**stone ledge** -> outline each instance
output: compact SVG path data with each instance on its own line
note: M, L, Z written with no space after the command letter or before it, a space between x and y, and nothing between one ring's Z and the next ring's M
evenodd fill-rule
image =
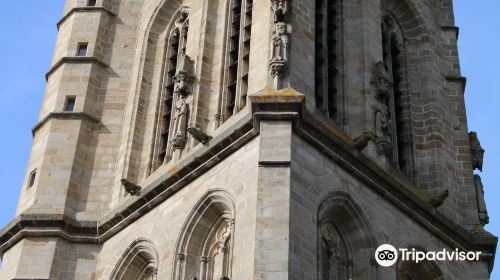
M32 135L35 136L36 132L48 122L49 120L54 119L77 119L86 120L92 123L97 124L100 122L99 119L95 118L95 117L83 112L51 112L36 124L32 129Z
M467 78L462 76L454 76L446 75L445 78L448 82L452 82L461 83L462 85L463 91L465 92L467 82Z
M116 16L116 14L107 9L103 7L99 7L93 6L91 7L76 7L72 9L65 15L62 18L57 24L57 29L59 30L62 24L72 15L76 13L91 12L104 12L111 16Z
M45 77L47 81L53 73L60 67L64 64L97 64L102 66L106 68L110 66L108 65L99 59L95 57L90 57L84 56L80 57L76 56L65 56L67 57L63 57L56 62L49 70L46 74Z
M459 27L455 26L450 26L444 25L446 26L441 26L441 29L444 31L451 31L456 33L456 38L458 41L459 35L459 31L460 31Z

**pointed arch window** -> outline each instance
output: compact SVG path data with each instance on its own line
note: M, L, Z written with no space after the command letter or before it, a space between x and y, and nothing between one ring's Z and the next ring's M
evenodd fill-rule
M201 280L212 280L231 279L234 226L234 205L228 196L224 193L220 191L211 191L195 206L183 228L177 244L177 259L175 265L174 275L173 279L178 280L182 279Z
M158 255L152 243L144 239L140 238L132 243L122 257L113 271L110 279L115 280L153 280L157 279L158 261Z
M171 127L173 106L175 103L174 91L175 77L178 72L181 63L186 51L187 38L189 27L189 14L187 9L183 9L180 13L169 33L166 52L165 71L163 86L160 99L158 122L156 128L156 137L154 147L154 152L153 165L155 169L165 163L169 162L171 158L172 148L170 143L172 131Z
M341 102L340 89L342 85L340 81L340 67L342 48L342 39L341 0L316 0L315 21L315 99L317 109L336 123L340 122L340 110Z
M396 20L391 15L385 15L382 20L382 32L383 60L387 73L392 84L387 101L389 119L393 150L392 153L392 159L393 166L410 176L411 174L411 159L412 157L410 127L410 106L406 80L406 67L404 43L402 32Z
M320 205L318 213L318 278L320 280L339 280L362 279L376 279L376 268L366 261L366 256L371 255L374 250L375 244L372 231L365 219L359 207L354 203L349 195L341 192L336 192L322 202Z
M252 12L253 0L232 0L230 5L229 16L229 25L227 38L227 44L226 67L224 82L225 86L223 94L222 103L220 110L220 116L223 122L238 112L246 106L248 87L249 60L252 25Z
M325 223L320 228L320 271L322 280L345 280L350 279L352 266L348 259L347 251L344 243L336 229L332 223Z

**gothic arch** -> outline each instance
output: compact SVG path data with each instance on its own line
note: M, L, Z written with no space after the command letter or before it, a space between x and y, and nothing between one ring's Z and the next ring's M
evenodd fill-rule
M400 24L400 26L406 36L405 39L411 39L415 38L419 36L425 35L429 36L430 32L425 21L418 8L413 1L407 0L381 0L381 9L384 14L390 13Z
M226 277L231 279L233 242L234 230L235 208L233 201L229 195L224 191L217 189L213 189L204 195L196 204L188 216L181 230L176 246L174 272L174 280L194 279L199 280L218 280Z
M376 279L376 269L367 258L367 256L372 256L375 250L377 244L374 238L373 232L370 227L361 210L347 193L341 192L335 192L330 194L320 205L318 211L318 279L323 280L364 279Z
M140 183L150 175L155 169L151 160L154 156L154 144L156 131L155 127L159 119L158 106L161 98L163 82L165 74L165 64L169 32L175 24L175 19L179 17L183 9L190 8L183 5L183 0L164 0L162 1L154 1L158 4L150 4L143 10L139 39L137 43L137 51L135 56L130 90L126 108L124 126L130 129L124 129L120 146L124 155L115 179L118 183L123 177L134 183ZM125 195L123 188L117 188L114 194L114 202Z
M152 280L156 279L159 259L157 252L154 248L153 243L143 238L140 238L136 240L125 250L112 273L110 280Z

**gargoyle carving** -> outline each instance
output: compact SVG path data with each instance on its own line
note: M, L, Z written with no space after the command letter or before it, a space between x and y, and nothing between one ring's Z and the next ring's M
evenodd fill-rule
M131 182L126 179L121 179L121 184L122 184L124 188L129 194L134 195L138 194L142 188L139 186Z
M470 132L469 135L471 149L472 161L473 169L478 169L478 170L482 171L484 154L485 150L482 148L476 132Z

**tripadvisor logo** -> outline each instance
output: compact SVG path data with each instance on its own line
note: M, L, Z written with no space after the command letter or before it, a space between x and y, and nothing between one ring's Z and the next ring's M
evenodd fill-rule
M397 249L393 246L389 244L380 245L375 252L375 259L380 266L389 267L393 265L400 259L403 261L412 261L418 263L424 261L479 261L480 259L481 251L474 252L472 251L467 252L456 249L451 251L446 249L439 251L427 251L429 252L420 251L414 248L413 249L401 248Z

